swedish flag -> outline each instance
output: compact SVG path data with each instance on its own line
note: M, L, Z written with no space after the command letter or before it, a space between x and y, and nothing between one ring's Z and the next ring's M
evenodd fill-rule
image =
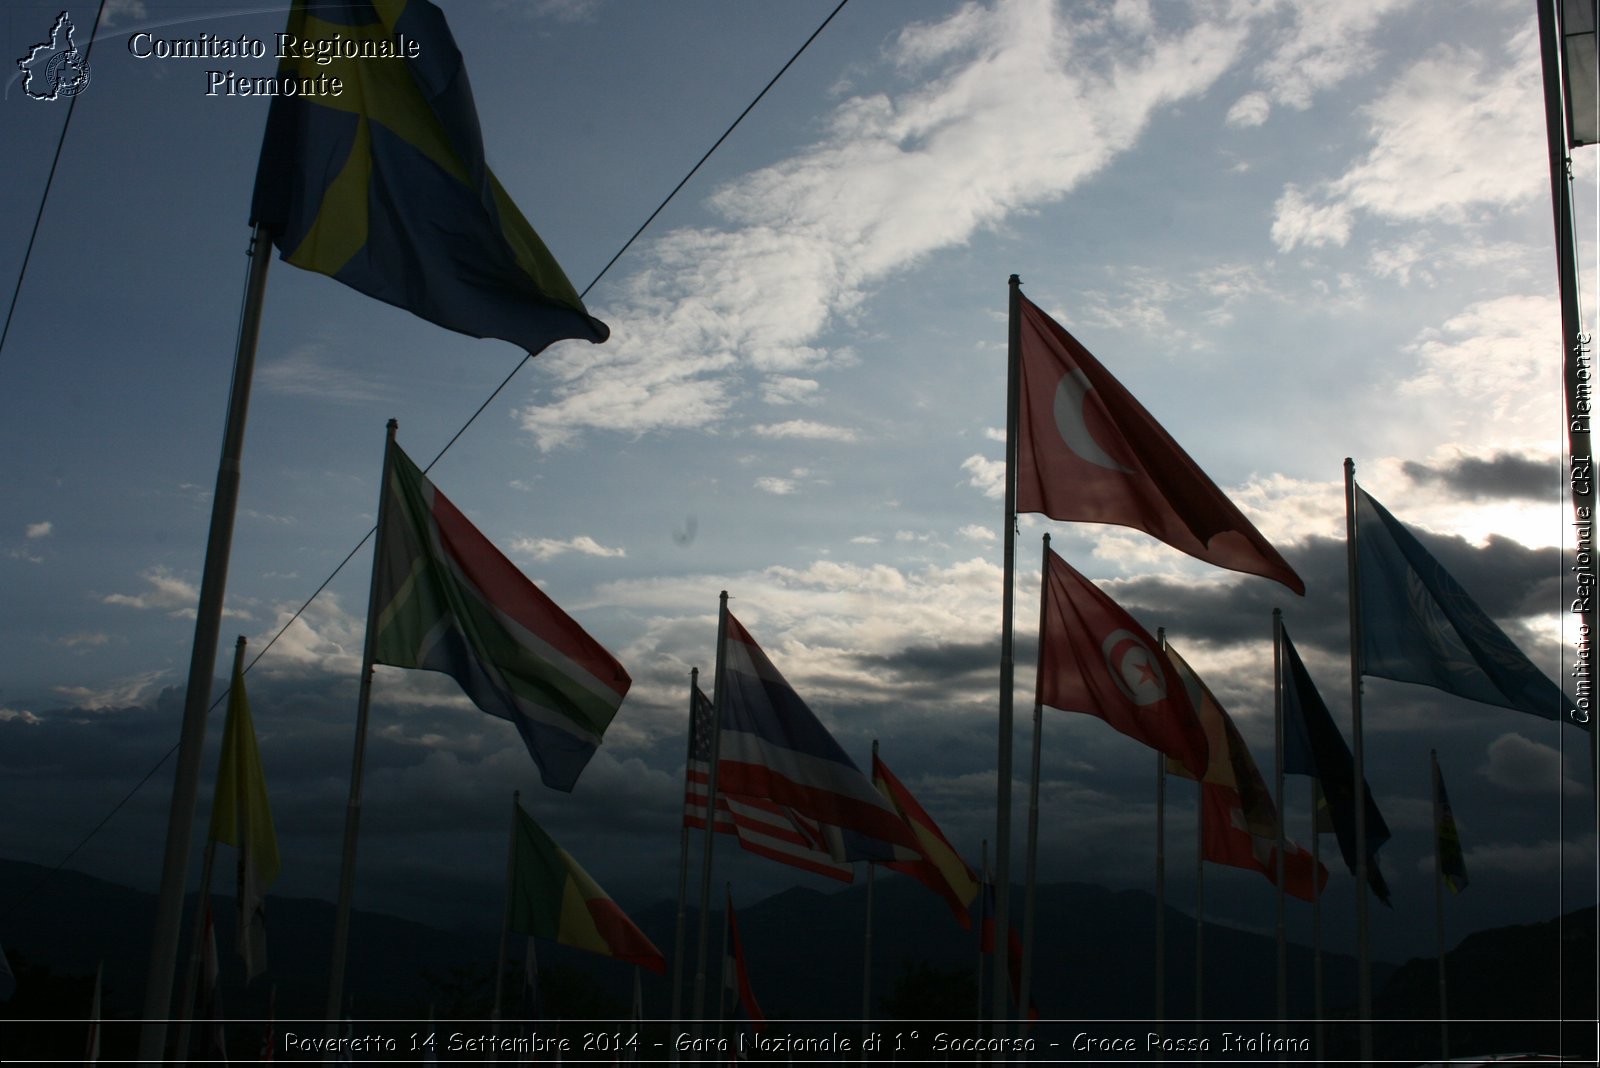
M478 121L464 65L442 12L425 0L295 0L285 33L279 87L338 84L339 92L278 94L272 102L255 185L251 221L267 228L284 261L326 275L441 326L472 336L503 338L535 354L555 341L573 337L601 343L610 335L607 325L589 315L571 282L485 164Z

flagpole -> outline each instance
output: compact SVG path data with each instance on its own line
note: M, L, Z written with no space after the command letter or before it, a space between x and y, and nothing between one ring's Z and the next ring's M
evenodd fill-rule
M1164 832L1165 816L1165 754L1156 750L1156 841L1155 888L1156 907L1155 928L1155 1018L1157 1035L1164 1038L1165 1008L1165 890L1164 886L1165 866Z
M694 1014L693 1033L698 1036L703 1013L706 978L709 907L720 750L720 737L723 699L724 653L727 628L727 606L728 594L726 590L720 592L713 689L713 715L714 727L711 764L708 777L707 801L700 895L700 916L693 1010Z
M1038 699L1043 658L1041 654L1036 660L1035 698L1033 706L1030 777L1025 872L1023 928L1018 999L1018 1011L1023 1014L1030 1003L1031 973L1033 954L1039 808L1039 792L1042 744L1042 706ZM1048 600L1048 557L1050 549L1050 535L1047 531L1042 538L1040 617L1039 632L1042 646Z
M1204 812L1204 779L1196 779L1197 817L1197 847L1195 929L1195 988L1194 993L1196 1032L1197 1038L1203 1031L1204 957Z
M1558 273L1568 439L1570 495L1579 536L1578 550L1590 549L1596 506L1589 407L1592 378L1592 338L1583 331L1570 178L1571 162L1563 96L1557 0L1537 0L1545 105L1546 127ZM1587 580L1588 587L1580 591L1580 652L1587 655L1599 631L1595 596L1587 596L1595 581L1595 567L1590 563L1575 569L1581 586ZM1592 784L1600 794L1600 734L1589 721L1578 721L1589 730Z
M992 998L993 1035L997 1038L1006 1036L1003 1022L1008 1018L1005 986L999 978L1008 974L1009 886L1014 666L1013 634L1016 507L1016 462L1019 413L1020 315L1020 277L1014 273L1009 279L1006 464L1004 498L1002 628L997 732L998 738L996 832L994 974L996 978Z
M494 1034L498 1038L502 1016L504 975L507 963L514 880L515 876L517 831L520 791L513 791L508 847L505 892L494 985L494 993L491 1017Z
M242 453L271 247L265 229L258 224L252 231L249 268L236 343L236 352L199 597L160 885L147 974L139 1057L147 1062L163 1060L171 998L202 755L220 633L223 604L241 476Z
M1353 790L1355 817L1357 942L1358 946L1358 1014L1360 1018L1360 1051L1363 1062L1372 1060L1372 995L1369 944L1368 856L1366 842L1366 793L1365 789L1360 650L1361 638L1357 539L1359 535L1355 507L1354 460L1347 457L1344 461L1344 473L1347 528L1347 566L1351 660Z
M730 925L728 917L732 914L731 882L725 882L725 899L726 905L722 928L722 948L720 956L718 994L718 1033L721 1034L722 1026L728 1015L727 998L728 979L727 968L729 953L729 935Z
M1448 1062L1449 1053L1447 994L1447 976L1442 887L1443 883L1439 794L1440 774L1436 749L1430 749L1431 776L1434 804L1434 880L1433 891L1436 920L1436 942L1438 958L1438 985L1441 1051L1441 1060Z
M385 525L390 495L389 488L398 422L392 418L387 422L385 448L381 472L372 568L359 690L350 787L346 813L341 862L339 890L332 946L326 1016L330 1028L336 1030L340 1019L353 891L354 868L361 810L365 747L380 606L377 602Z
M1311 803L1312 817L1311 835L1312 843L1313 896L1312 901L1314 988L1315 1044L1314 1057L1319 1061L1323 1058L1324 1040L1324 986L1321 918L1321 889L1314 873L1320 872L1320 830L1318 825L1319 807L1318 803L1322 793L1320 780L1314 778Z
M686 913L687 871L690 839L688 821L680 819L680 860L678 884L674 953L672 968L671 1016L674 1025L678 1022L681 1011L683 946L686 933ZM698 667L691 669L691 686L689 694L689 722L687 751L685 769L685 799L688 794L695 743L696 694L698 687ZM706 814L708 824L714 820L714 812L708 807Z
M873 947L873 919L876 864L869 860L866 867L866 896L863 962L862 1023L863 1040L870 1034L872 961ZM875 770L878 763L879 741L875 738L872 743L872 766Z
M174 1039L174 1050L176 1056L187 1060L190 1023L193 1017L203 959L201 940L204 933L204 907L198 907L191 927L190 954L179 995L178 1005L182 1014ZM208 834L204 848L199 901L208 901L213 877L216 840ZM240 634L236 643L231 679L236 680L241 677L246 639ZM217 802L213 795L213 808Z
M1274 665L1273 670L1274 690L1275 762L1275 802L1277 810L1277 848L1275 862L1276 899L1277 1015L1280 1022L1288 1019L1287 981L1288 965L1285 888L1285 854L1287 842L1286 825L1284 760L1285 748L1283 713L1282 658L1281 654L1282 610L1275 607L1272 612ZM1312 868L1313 895L1318 872Z

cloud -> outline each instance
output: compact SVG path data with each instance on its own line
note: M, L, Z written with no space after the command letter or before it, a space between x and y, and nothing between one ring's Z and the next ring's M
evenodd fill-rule
M1309 193L1288 185L1276 204L1271 236L1281 251L1347 242L1355 213L1364 213L1385 221L1471 223L1473 208L1512 206L1532 201L1548 192L1543 130L1526 118L1539 112L1541 82L1536 39L1530 28L1512 38L1498 63L1463 47L1438 47L1408 68L1384 94L1365 108L1372 148L1339 177L1325 182Z
M1001 499L1005 492L1005 464L1003 460L992 460L980 454L974 454L962 462L960 469L968 473L968 484L982 491L985 496L991 499Z
M754 485L758 490L769 494L782 496L795 493L798 488L797 483L792 479L773 476L763 476L755 480Z
M256 380L264 390L277 395L312 398L347 404L366 403L381 400L388 396L388 391L336 361L329 359L325 346L319 343L305 343L294 347L281 357L263 364L256 372Z
M195 618L198 599L198 589L194 584L171 573L166 567L158 565L143 572L141 576L149 587L145 592L133 594L112 593L101 597L101 603L138 609L163 611L175 618ZM225 607L222 616L249 620L251 614L246 610Z
M569 552L596 557L626 557L626 549L605 547L588 535L579 535L564 540L545 538L518 537L510 543L509 549L512 554L527 556L541 562Z
M992 528L975 524L962 526L957 533L962 537L970 540L985 543L991 543L998 540L998 535Z
M143 704L157 692L159 682L168 673L163 670L154 670L134 675L99 687L58 686L53 689L82 709L95 710L118 708Z
M684 228L664 234L647 252L648 261L601 314L620 327L606 346L555 348L538 361L554 399L519 410L523 426L545 450L570 443L585 430L607 428L627 434L715 426L752 379L771 396L788 397L794 384L852 360L848 352L819 345L825 329L852 316L875 285L940 250L958 246L1021 209L1057 200L1132 146L1156 110L1207 90L1232 63L1247 36L1245 25L1157 17L1150 29L1134 33L1126 10L1120 20L1049 0L1024 0L987 7L967 4L947 19L909 26L890 43L887 57L904 71L911 87L902 92L850 97L833 109L826 137L795 155L723 186L709 201L726 228Z
M1567 794L1580 794L1585 791L1577 767L1577 761L1569 755L1565 758L1556 748L1529 739L1517 733L1502 734L1488 746L1487 761L1479 770L1490 782L1503 789L1517 793L1547 793L1558 785Z
M1229 113L1230 125L1242 125L1231 120L1247 99L1260 98L1246 107L1249 111L1266 110L1268 97L1297 111L1309 108L1316 94L1372 67L1383 43L1376 37L1385 16L1406 6L1413 0L1347 0L1338 4L1313 7L1297 4L1284 5L1281 10L1292 19L1257 70L1257 78L1267 87L1265 93L1247 94Z
M1473 500L1496 499L1519 499L1546 502L1559 497L1559 471L1551 462L1551 458L1497 451L1488 457L1463 455L1444 465L1407 461L1402 464L1402 471L1416 483L1436 485L1448 492Z
M778 439L794 439L823 440L850 443L860 440L856 430L805 420L790 420L781 423L758 425L752 428L754 433L762 437Z
M43 538L49 536L53 530L53 525L51 521L44 521L40 522L27 524L25 529L26 537L31 540Z
M1259 126L1266 122L1271 110L1271 104L1266 94L1258 92L1251 92L1240 98L1230 109L1224 120L1229 127L1244 128Z

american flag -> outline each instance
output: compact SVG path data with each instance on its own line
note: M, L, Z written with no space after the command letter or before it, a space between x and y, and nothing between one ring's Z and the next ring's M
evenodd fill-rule
M730 796L720 790L716 805L715 833L736 835L743 848L758 855L846 882L853 881L853 866L835 860L828 847L828 829L786 807L764 799ZM684 809L684 826L692 828L704 828L714 736L714 716L712 703L697 686L694 690L690 746Z

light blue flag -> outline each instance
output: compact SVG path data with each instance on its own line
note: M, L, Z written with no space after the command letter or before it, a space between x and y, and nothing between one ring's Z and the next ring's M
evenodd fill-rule
M1584 726L1574 703L1528 659L1409 531L1359 486L1355 488L1361 637L1360 664L1361 674L1426 685L1477 701Z

